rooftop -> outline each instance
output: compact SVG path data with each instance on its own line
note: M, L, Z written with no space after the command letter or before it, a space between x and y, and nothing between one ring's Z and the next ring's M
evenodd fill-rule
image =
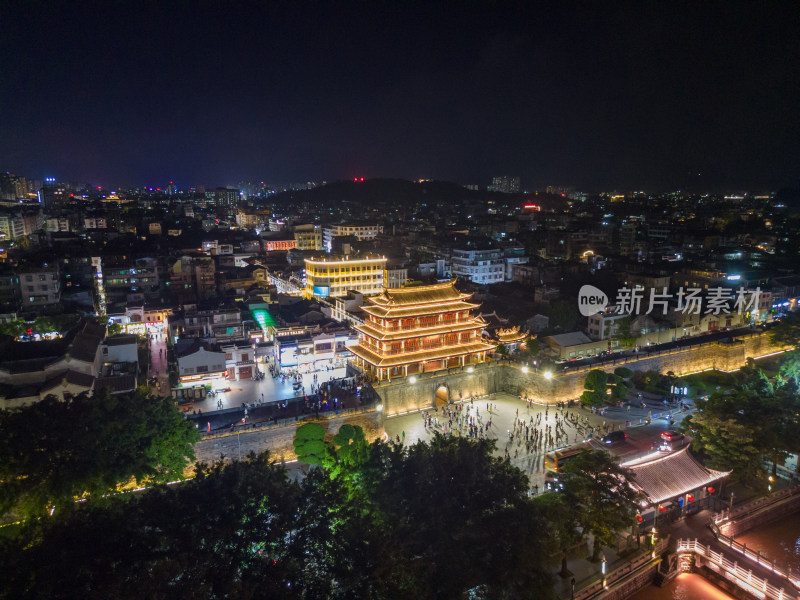
M587 335L582 332L571 332L552 336L548 336L548 339L552 339L555 343L562 347L574 346L593 342Z
M636 477L632 483L643 492L644 492L652 503L658 503L710 484L727 476L731 472L723 472L709 469L699 464L688 452L688 446L664 456L658 456L654 458L646 458L622 464L635 473Z
M381 294L368 300L372 303L389 307L412 306L420 304L450 302L462 300L469 298L471 294L460 293L455 287L454 280L446 283L429 285L415 286L404 288L385 288Z

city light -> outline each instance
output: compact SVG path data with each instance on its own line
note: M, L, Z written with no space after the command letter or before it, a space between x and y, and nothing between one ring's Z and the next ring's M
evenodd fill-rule
M551 380L553 376L553 375L552 371L545 371L543 375L546 380Z

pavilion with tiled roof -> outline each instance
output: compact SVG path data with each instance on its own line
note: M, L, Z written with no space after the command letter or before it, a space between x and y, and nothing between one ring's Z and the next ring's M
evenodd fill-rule
M660 453L621 464L635 473L635 477L631 483L646 495L649 504L656 506L671 501L677 501L682 498L685 506L692 502L699 502L710 494L716 484L728 476L730 472L718 471L704 467L689 454L688 445L678 450L667 454Z
M394 289L384 288L381 294L367 299L369 303L361 308L366 316L364 324L356 327L359 333L359 343L351 348L358 366L381 380L483 362L496 345L485 341L480 334L485 325L484 321L471 314L478 305L468 302L471 294L462 293L455 288L454 280L447 283Z

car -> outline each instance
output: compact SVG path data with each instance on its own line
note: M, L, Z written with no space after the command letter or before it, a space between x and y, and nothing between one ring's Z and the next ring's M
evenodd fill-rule
M683 433L678 432L674 430L669 430L661 433L661 438L665 440L670 442L679 441L683 440L685 436Z
M621 430L613 431L607 434L602 438L602 442L608 445L623 441L627 438L627 434Z

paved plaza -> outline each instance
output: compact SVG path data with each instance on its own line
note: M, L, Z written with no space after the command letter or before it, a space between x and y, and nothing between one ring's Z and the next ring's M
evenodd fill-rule
M204 413L241 407L242 404L268 404L312 394L312 385L318 385L334 379L341 379L346 377L346 366L338 367L302 374L296 377L273 377L263 363L258 365L259 369L265 373L264 378L260 380L221 381L214 384L216 395L193 403L193 410L200 410ZM229 391L221 391L229 387Z
M191 411L199 410L206 414L240 407L244 404L268 404L312 394L312 385L318 385L331 380L346 378L346 366L341 360L337 364L311 372L299 374L286 372L285 376L272 377L267 363L257 363L257 369L265 374L262 380L245 379L240 381L214 380L212 388L216 395L184 405ZM151 356L150 377L156 377L159 382L154 392L166 396L171 395L167 365L167 350L164 334L150 335L150 350Z
M607 408L603 414L584 409L577 402L562 410L552 405L529 404L524 400L510 394L499 393L457 403L464 407L459 414L471 416L475 424L485 430L491 418L491 425L484 437L498 441L495 456L503 457L508 450L510 462L527 474L533 490L540 492L545 488L544 454L548 451L589 440L600 448L600 439L606 432L622 428L628 431L629 439L612 449L625 460L650 451L650 445L669 425L662 415L647 408ZM446 431L448 418L432 409L386 418L385 427L389 439L396 440L398 436L407 443L430 440L435 433L453 435L467 435L465 427L460 431ZM528 451L523 428L521 436L519 424L513 442L509 441L509 433L514 430L516 420L528 424L529 436L538 429L540 440L549 427L552 435L557 418L564 431L557 444L554 436L553 445L542 444L542 448ZM426 426L424 415L429 415L439 422ZM577 418L577 424L563 417L568 414ZM644 424L648 417L654 417L649 425ZM679 422L683 415L679 414L675 417Z

